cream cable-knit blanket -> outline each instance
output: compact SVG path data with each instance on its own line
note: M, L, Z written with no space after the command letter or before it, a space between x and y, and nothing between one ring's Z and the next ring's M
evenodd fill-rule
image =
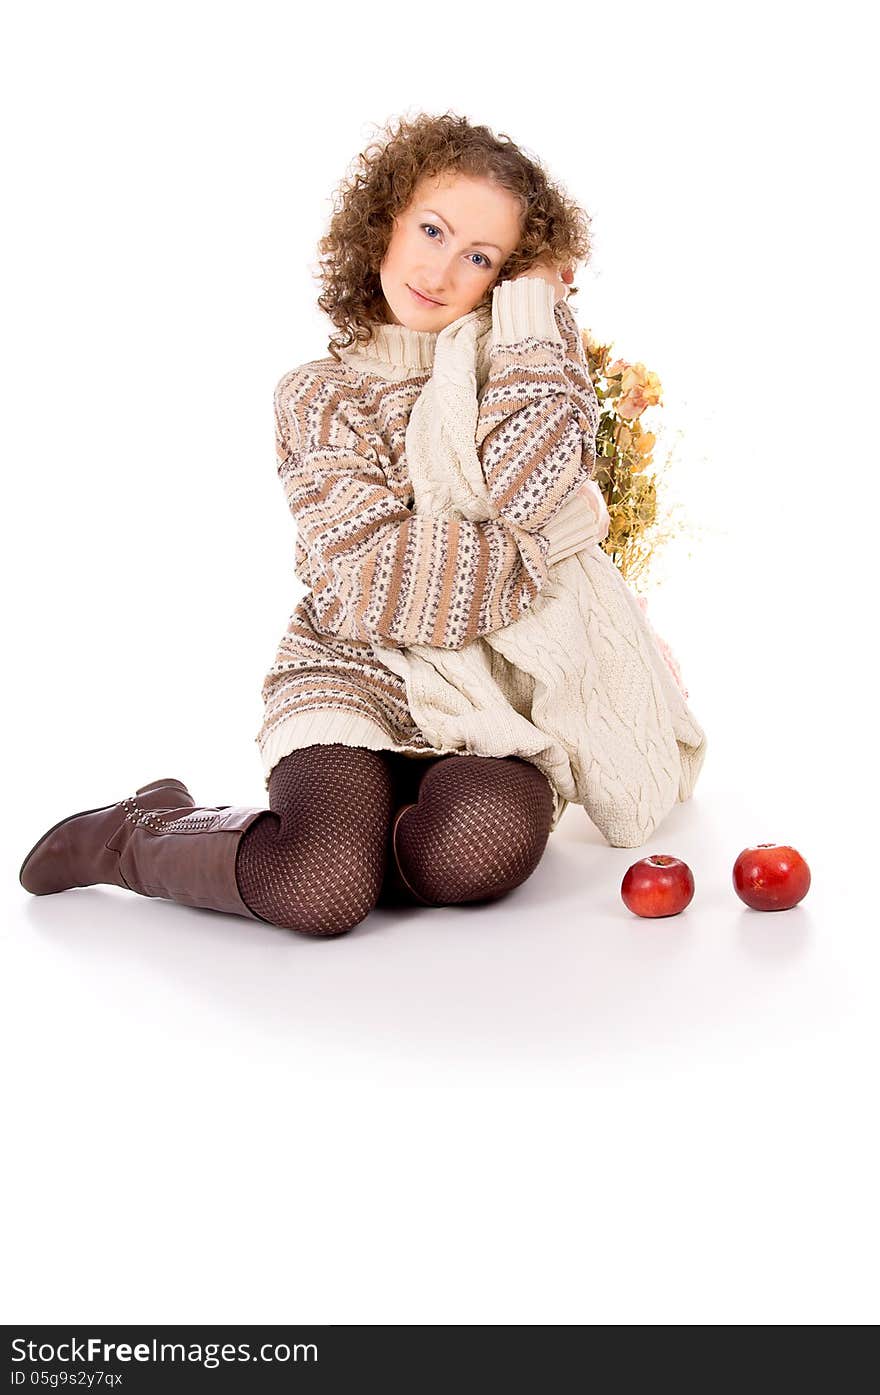
M643 846L677 801L689 799L705 755L706 740L639 604L614 563L597 544L607 535L608 516L600 490L592 482L583 500L595 513L594 541L551 565L551 580L537 596L528 615L455 651L421 644L401 649L372 645L381 662L404 679L412 717L432 744L487 756L519 755L541 769L554 789L553 829L571 801L581 804L611 846ZM489 376L492 312L478 309L438 333L432 374L412 409L404 441L417 512L479 521L499 516L490 498L475 444L479 396Z

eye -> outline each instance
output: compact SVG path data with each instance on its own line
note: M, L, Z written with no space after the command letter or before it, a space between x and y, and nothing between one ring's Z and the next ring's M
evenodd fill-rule
M478 267L478 269L491 269L492 265L491 261L484 254L476 253L472 255L481 257L484 266ZM441 232L435 225L427 224L421 224L420 226L422 230L431 229L436 232ZM431 238L428 240L436 240L436 238Z

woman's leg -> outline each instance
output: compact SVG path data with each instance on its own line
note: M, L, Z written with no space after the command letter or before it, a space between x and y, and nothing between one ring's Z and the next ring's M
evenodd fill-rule
M409 762L428 766L418 779L415 802L399 808L393 823L390 847L399 873L417 903L439 905L498 899L525 881L537 867L548 840L553 809L553 794L548 780L536 766L518 757L486 757L469 754L452 754L429 762Z
M376 905L386 869L388 828L393 808L392 780L384 753L336 743L310 746L290 753L273 768L269 781L269 808L276 817L259 820L241 837L235 869L240 896L255 915L276 925L315 936L336 936L358 925Z
M45 895L76 887L108 884L194 906L234 913L312 935L338 935L360 922L374 905L386 870L388 828L392 810L392 780L380 753L337 745L315 745L283 758L269 777L269 807L218 806L198 807L183 783L173 778L154 781L114 804L70 815L45 832L27 855L18 874L22 885L32 894Z

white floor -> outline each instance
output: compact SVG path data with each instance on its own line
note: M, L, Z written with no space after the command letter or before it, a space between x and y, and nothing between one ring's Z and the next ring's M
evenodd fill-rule
M27 792L5 880L3 1012L9 1129L3 1164L11 1207L3 1304L6 1320L418 1322L864 1322L877 1320L877 983L880 960L871 858L853 764L819 789L796 722L756 783L750 714L731 720L728 689L703 677L696 652L690 667L691 700L713 741L696 793L642 850L609 849L578 806L568 809L533 878L496 906L377 911L346 937L322 943L235 918L99 887L32 899L16 883L18 862L37 834L67 811L52 790ZM747 910L731 890L732 861L747 842L792 841L812 865L813 887L799 908L766 916ZM684 856L696 874L696 897L682 917L656 922L634 919L618 898L624 869L652 849ZM781 673L772 711L798 709Z

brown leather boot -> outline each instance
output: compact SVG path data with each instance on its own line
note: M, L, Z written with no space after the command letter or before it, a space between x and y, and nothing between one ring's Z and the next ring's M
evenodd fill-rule
M36 895L45 895L76 887L104 884L122 886L137 893L263 920L246 906L240 895L235 875L236 854L242 834L269 809L238 806L196 808L192 797L181 781L168 779L152 782L115 804L69 816L50 828L28 853L18 875L23 888Z

